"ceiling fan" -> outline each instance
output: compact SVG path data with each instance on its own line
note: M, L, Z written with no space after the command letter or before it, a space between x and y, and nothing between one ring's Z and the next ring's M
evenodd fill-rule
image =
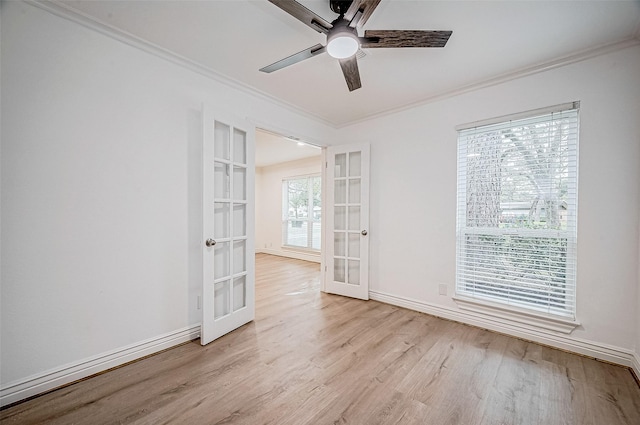
M361 48L393 48L416 47L444 47L453 31L405 30L365 30L363 38L359 36L357 30L363 26L379 4L380 0L329 0L331 10L340 16L330 23L294 0L268 0L273 4L313 29L327 36L327 45L318 44L276 62L260 69L261 72L269 73L291 65L326 52L331 56L338 59L348 87L350 92L360 88L361 84L356 55L357 51Z

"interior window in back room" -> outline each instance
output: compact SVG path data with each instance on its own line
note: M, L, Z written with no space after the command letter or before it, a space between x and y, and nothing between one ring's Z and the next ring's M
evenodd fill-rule
M321 201L321 175L310 175L312 176L299 177L283 180L283 200L282 221L283 245L291 247L321 250L321 216L322 212Z

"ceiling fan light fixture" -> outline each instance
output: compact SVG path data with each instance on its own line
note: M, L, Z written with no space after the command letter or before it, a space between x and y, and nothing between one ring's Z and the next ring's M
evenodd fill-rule
M355 33L347 27L343 27L341 28L337 28L329 35L326 49L328 54L332 57L338 59L344 59L353 56L360 49L360 41Z
M327 52L333 59L338 59L345 81L350 92L362 87L357 61L366 55L361 49L385 48L432 47L445 47L453 31L439 30L364 30L363 37L359 37L358 31L362 28L382 0L328 0L331 11L340 16L331 22L327 21L303 5L301 0L267 0L294 18L318 32L326 35L326 46L319 43L260 69L261 72L270 73Z

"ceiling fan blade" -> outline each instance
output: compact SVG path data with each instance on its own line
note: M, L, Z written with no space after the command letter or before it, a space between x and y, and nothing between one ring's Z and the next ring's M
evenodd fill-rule
M313 46L276 62L260 69L259 71L269 73L286 67L310 58L325 52L327 47L317 44Z
M390 48L413 47L444 47L453 31L404 30L366 30L361 41L361 48Z
M338 60L342 69L349 91L353 91L361 87L361 82L358 67L356 55L353 55L352 57L345 59Z
M333 25L299 3L294 0L267 0L269 1L281 9L305 24L315 30L319 32L327 34L329 30L333 27Z
M359 28L363 26L372 14L380 2L382 0L353 0L351 5L345 14L344 18L350 21L354 20L355 23L355 27ZM361 15L357 14L361 11ZM353 19L357 16L357 20Z
M386 48L421 47L444 47L451 35L453 31L405 30L367 30L361 40L361 48Z

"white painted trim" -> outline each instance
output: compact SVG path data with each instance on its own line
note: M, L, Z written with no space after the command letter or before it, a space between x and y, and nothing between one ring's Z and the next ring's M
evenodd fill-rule
M0 406L5 406L65 385L155 353L198 338L200 334L200 325L198 324L161 335L69 364L13 382L9 383L0 389Z
M182 67L262 100L267 101L302 116L324 124L330 127L336 126L318 115L259 90L247 84L218 72L200 63L187 58L114 26L99 20L92 16L77 10L57 0L24 0L26 3L100 33L111 38Z
M580 322L566 318L531 311L527 311L506 305L502 305L488 301L464 297L460 295L455 295L453 299L460 309L488 316L492 316L510 322L516 322L524 324L530 324L536 327L566 334L570 334L574 329L580 325Z
M270 249L256 249L256 253L263 253L283 257L313 262L317 263L321 263L321 254L315 254L307 253L295 250L282 250L282 251Z
M376 291L370 291L370 299L405 308L425 313L446 319L471 325L549 346L602 360L628 367L632 367L634 360L634 354L631 350L587 340L580 339L549 330L539 328L521 323L515 323L502 319L468 311L463 311L407 298ZM639 360L636 353L636 361Z
M437 102L458 96L467 93L505 83L525 77L570 65L603 55L639 45L640 45L640 33L637 37L630 37L620 41L592 48L550 61L541 63L497 76L482 80L480 80L449 90L444 91L439 93L399 107L392 108L376 113L364 116L358 119L343 123L335 124L335 128L339 129L371 120L376 119L432 103Z
M264 121L259 118L253 117L250 118L256 128L264 132L269 133L277 137L291 137L296 138L305 143L313 147L321 149L327 145L326 141L307 135L293 131L274 125L272 122ZM325 122L326 125L333 127L332 123ZM272 165L267 165L259 168L268 167ZM286 161L289 162L299 161L298 160ZM271 164L275 166L279 164Z
M631 367L633 370L636 376L636 378L640 379L640 355L637 351L633 353L633 355Z
M640 44L640 25L632 36L619 41L587 49L550 61L540 63L494 77L473 82L466 85L442 92L406 105L389 109L346 122L339 123L331 122L316 114L302 109L246 84L222 74L199 63L181 56L118 28L98 20L94 17L76 10L67 5L56 0L23 0L29 4L76 23L146 52L254 96L261 99L269 101L286 109L334 128L338 129L370 120L375 119L484 88L493 86L513 80L569 65L602 55L620 50Z

